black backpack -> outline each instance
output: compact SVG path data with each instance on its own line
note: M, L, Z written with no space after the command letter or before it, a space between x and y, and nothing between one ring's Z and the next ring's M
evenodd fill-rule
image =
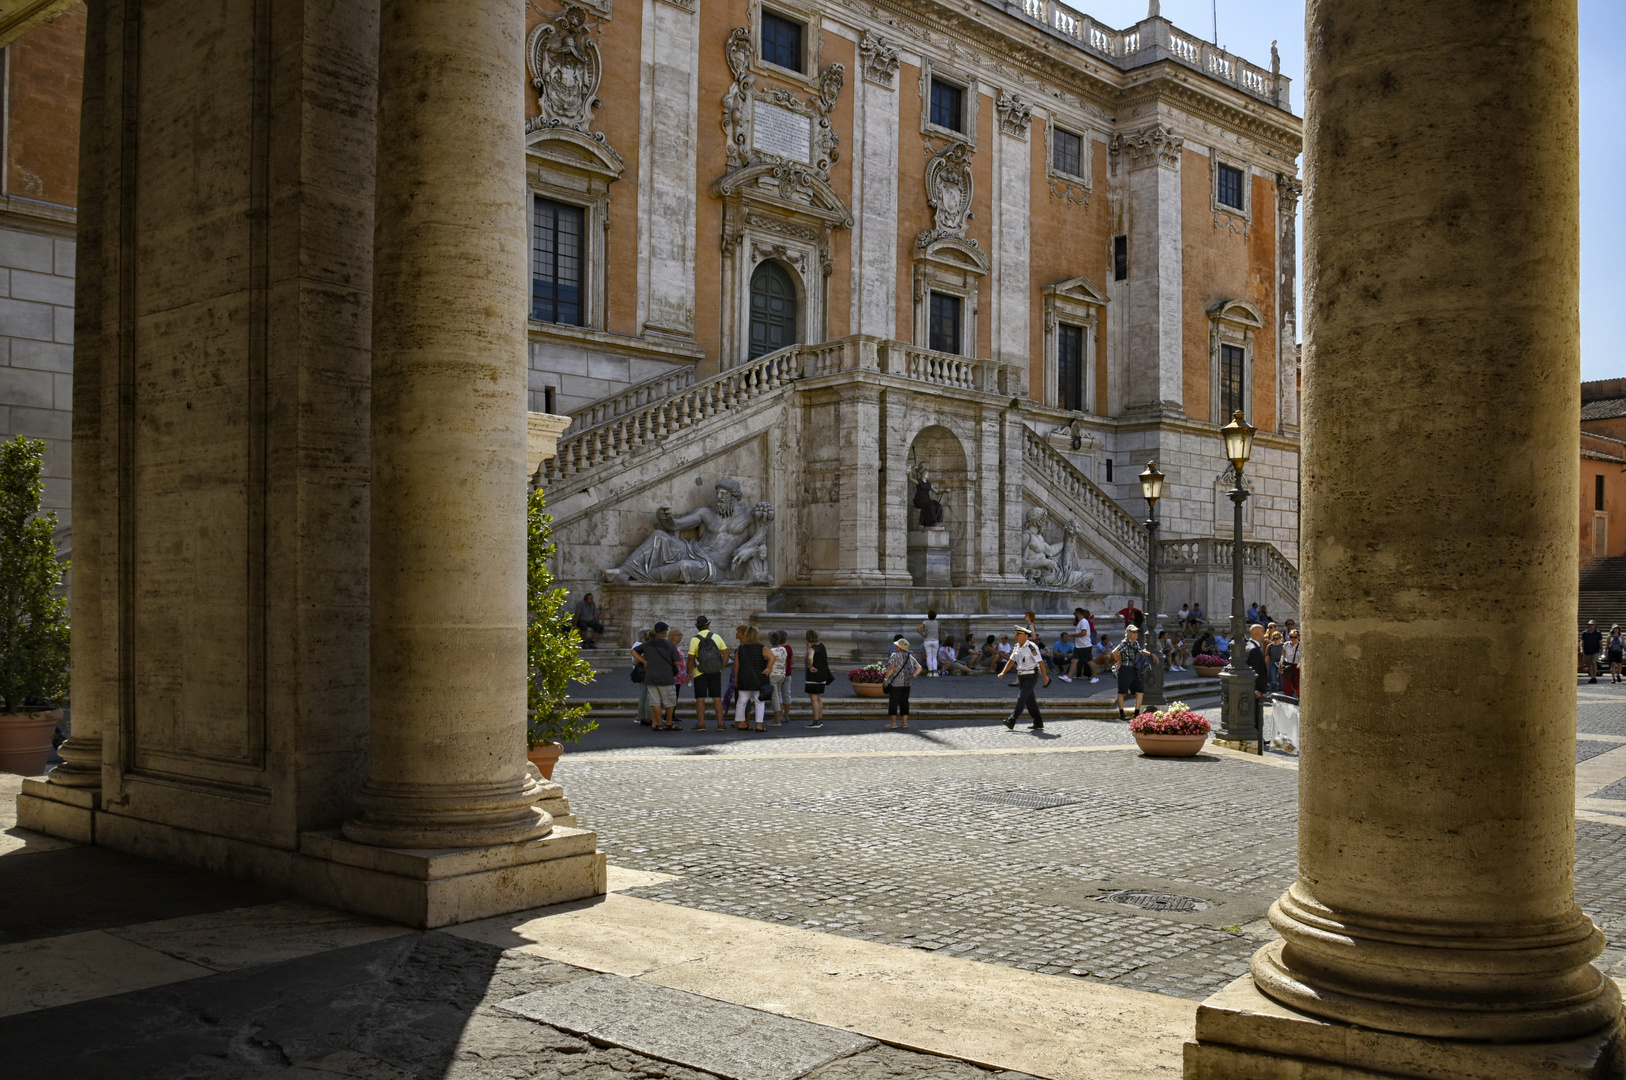
M697 652L697 661L699 673L712 674L720 673L724 666L721 652L716 643L715 635L708 631L698 639Z

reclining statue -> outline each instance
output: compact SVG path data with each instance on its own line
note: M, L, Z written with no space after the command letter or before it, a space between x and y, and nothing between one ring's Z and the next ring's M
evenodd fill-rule
M744 491L735 479L721 479L715 485L716 509L704 506L680 517L674 517L669 506L659 507L655 515L657 527L618 567L602 570L604 580L622 582L767 584L773 580L768 568L767 531L775 513L770 503L757 503L748 513L739 511ZM698 537L684 540L681 533L698 528Z

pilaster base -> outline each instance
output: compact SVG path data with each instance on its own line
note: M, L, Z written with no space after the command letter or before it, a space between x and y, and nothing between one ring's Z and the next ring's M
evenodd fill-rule
M135 855L197 868L282 889L322 904L427 929L606 894L606 857L597 850L595 833L557 824L548 835L532 841L468 849L408 850L376 847L347 841L337 829L301 834L297 851L248 842L96 809L97 791L60 788L40 780L27 780L18 799L18 826L69 840L95 844ZM558 785L550 785L539 805L558 805L568 814L568 803Z
M43 778L24 779L17 801L17 825L21 828L84 844L94 843L94 823L100 795L99 788L67 787L51 783Z
M1210 743L1215 746L1227 748L1256 755L1261 753L1259 740L1246 740L1211 738Z
M1260 993L1250 976L1244 976L1206 1000L1197 1010L1195 1041L1185 1044L1184 1080L1616 1080L1621 1074L1626 1028L1622 1021L1583 1037L1560 1042L1533 1044L1496 1044L1415 1037L1365 1029L1312 1017L1287 1008Z

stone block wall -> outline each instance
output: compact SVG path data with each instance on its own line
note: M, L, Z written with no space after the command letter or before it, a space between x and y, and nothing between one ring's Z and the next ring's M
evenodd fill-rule
M70 497L75 241L0 225L0 442L21 435L46 440L43 509L56 512L60 527L71 524Z
M579 343L532 339L529 344L528 411L550 412L547 390L553 388L551 411L556 414L568 415L599 399L646 380L673 373L693 364L694 359L675 356L669 359L654 355L638 355L615 351L612 346L588 339Z

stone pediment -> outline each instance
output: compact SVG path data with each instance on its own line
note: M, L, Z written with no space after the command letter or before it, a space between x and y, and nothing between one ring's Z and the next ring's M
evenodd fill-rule
M1265 326L1264 314L1257 307L1248 301L1237 299L1228 299L1216 302L1207 309L1208 316L1212 319L1241 325L1256 329Z
M1042 289L1043 294L1093 305L1104 305L1110 302L1110 298L1089 277L1079 276L1047 286Z
M918 234L916 244L916 260L923 259L982 274L987 273L991 267L989 258L976 240L957 235L945 235L935 229Z
M793 163L768 161L733 169L711 185L711 195L725 200L735 195L748 202L759 203L783 212L815 218L829 228L849 228L854 224L851 212L834 188L813 170Z
M552 163L598 175L608 180L618 179L625 167L623 159L604 139L603 134L580 131L570 127L533 119L532 123L537 125L526 133L527 154L543 158Z

